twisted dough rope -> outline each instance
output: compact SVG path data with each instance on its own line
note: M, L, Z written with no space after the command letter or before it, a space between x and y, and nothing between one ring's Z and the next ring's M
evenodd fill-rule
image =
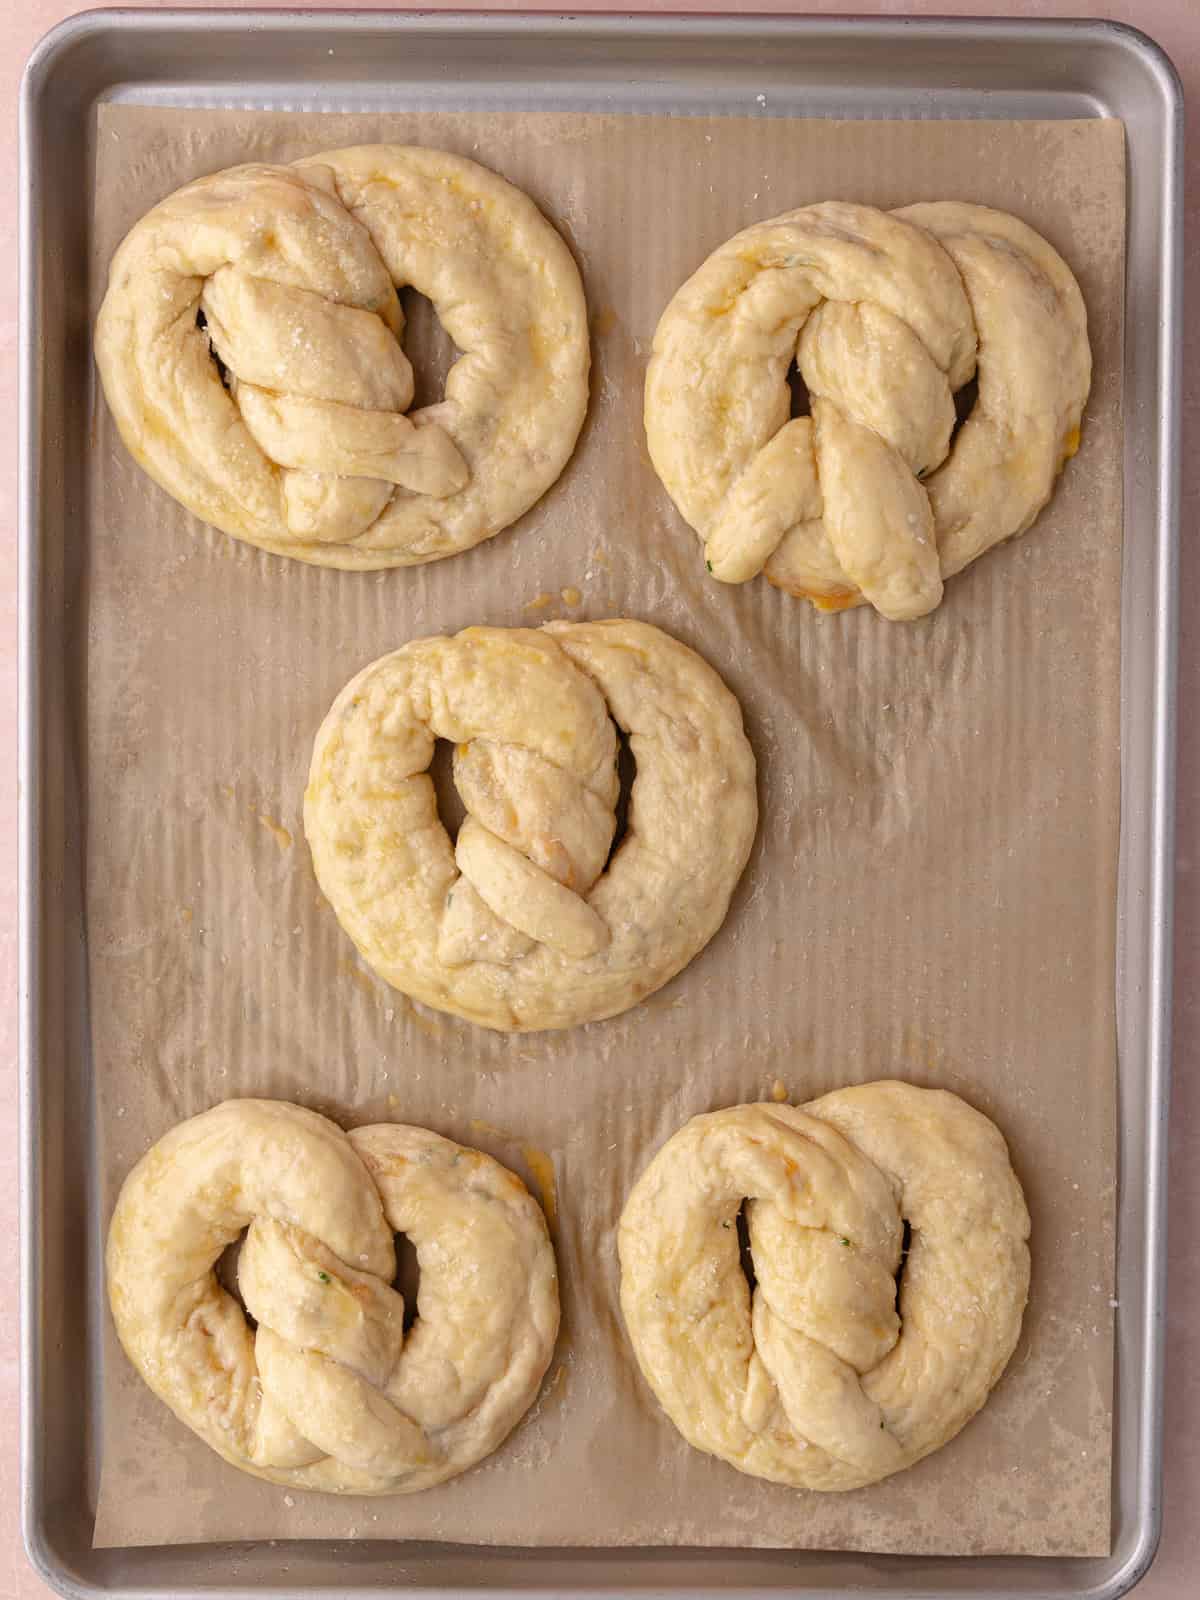
M646 381L645 422L652 462L678 509L704 541L708 569L721 581L740 584L764 570L770 582L829 611L869 602L890 619L918 618L939 604L944 580L995 544L1027 530L1049 498L1058 474L1076 449L1091 373L1085 306L1071 271L1045 240L1014 217L982 207L949 202L914 205L893 213L829 201L747 228L716 250L676 294L659 322ZM811 397L811 418L789 419L788 369L794 354ZM978 401L952 444L954 394L977 370Z
M557 1028L618 1013L669 981L719 928L750 849L757 821L755 766L737 702L712 669L690 650L649 625L616 620L584 624L552 623L539 630L470 628L454 637L417 640L367 667L339 695L317 734L305 800L305 827L319 884L365 960L391 984L432 1006L505 1031ZM438 816L435 790L426 772L438 737L455 742L454 777L468 814L453 846ZM608 863L618 792L614 722L628 734L637 765L624 838Z
M818 1491L855 1489L906 1468L950 1440L981 1407L1013 1354L1029 1284L1028 1213L1002 1137L993 1123L952 1094L885 1081L836 1091L801 1108L755 1103L696 1117L662 1146L630 1194L618 1229L622 1310L638 1362L657 1399L688 1442L752 1475ZM752 1297L740 1264L736 1217L744 1200L757 1285ZM901 1259L903 1220L913 1229L896 1311L896 1277Z
M129 452L160 485L202 519L249 543L315 564L362 570L436 560L486 540L517 519L553 484L570 456L585 414L590 357L584 296L577 268L562 239L525 194L470 160L433 150L381 145L328 153L286 166L247 165L202 178L169 196L137 222L115 254L96 329L95 355L108 402ZM447 375L444 400L406 417L413 394L412 369L398 342L405 322L395 288L410 285L429 298L461 355ZM211 357L210 344L228 373L228 393Z
M283 1102L235 1099L174 1127L134 1167L121 1190L108 1234L106 1279L120 1343L150 1388L227 1462L276 1483L326 1492L374 1494L415 1492L458 1475L496 1449L532 1403L553 1352L559 1317L556 1269L543 1215L517 1177L487 1156L422 1129L387 1124L344 1132L312 1111ZM393 1288L395 1231L409 1235L421 1266L417 1321L405 1337L403 1299ZM258 1332L213 1274L218 1256L247 1227L238 1267L239 1287Z

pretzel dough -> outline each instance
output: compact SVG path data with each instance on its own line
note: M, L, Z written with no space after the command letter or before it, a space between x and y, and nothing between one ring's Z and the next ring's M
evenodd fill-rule
M949 202L916 205L888 214L866 206L829 201L749 227L716 250L676 294L659 322L646 381L645 422L652 462L677 507L703 540L708 568L721 581L740 584L764 570L770 582L829 611L869 602L890 619L913 619L938 606L944 581L997 543L1027 530L1047 501L1066 459L1076 452L1092 372L1084 303L1069 268L1045 240L1014 217L982 207ZM790 419L789 367L794 355L811 397L811 416ZM954 395L978 370L978 402L953 441Z
M126 1353L152 1390L223 1458L249 1473L297 1488L356 1494L408 1493L460 1474L495 1450L532 1404L554 1349L559 1313L555 1263L543 1215L518 1178L489 1157L419 1128L387 1124L344 1132L314 1112L278 1101L234 1100L177 1125L140 1160L122 1187L108 1235L107 1274L112 1315ZM417 1322L403 1334L404 1301L393 1289L395 1231L411 1238L421 1269ZM239 1288L258 1331L213 1274L218 1256L248 1227L238 1266Z
M580 275L565 243L526 195L472 161L436 150L379 145L331 152L286 166L245 165L199 179L164 199L135 225L115 254L95 336L96 358L108 402L129 452L159 484L203 520L264 549L320 565L360 569L419 564L465 550L513 523L554 483L572 452L586 409L590 348ZM412 370L399 344L405 321L395 289L410 285L429 298L461 355L447 375L444 400L406 417L413 394Z
M702 949L720 925L749 852L757 821L755 766L737 703L713 670L689 649L645 623L550 623L540 630L471 628L454 637L417 640L367 667L339 695L317 735L305 800L305 826L319 883L366 962L389 982L424 1003L500 1030L559 1028L621 1012L666 983ZM454 777L468 813L453 845L442 825L428 768L437 737L455 742ZM637 766L624 838L609 862L618 793L616 722L628 735Z
M836 1091L801 1108L755 1103L696 1117L663 1145L631 1192L619 1226L622 1310L640 1367L662 1406L688 1442L751 1475L817 1491L857 1489L909 1466L953 1438L985 1402L1017 1343L1029 1285L1028 1213L1002 1137L993 1123L952 1094L885 1081ZM740 1264L737 1219L743 1201L757 1285L752 1296ZM904 1220L911 1225L911 1239L896 1305Z

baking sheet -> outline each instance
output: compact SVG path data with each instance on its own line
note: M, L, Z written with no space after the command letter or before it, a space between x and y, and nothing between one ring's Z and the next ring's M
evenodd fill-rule
M365 139L413 140L473 154L528 190L563 230L583 266L594 325L594 407L575 459L557 488L516 529L452 562L373 576L321 572L252 551L199 526L132 466L97 399L92 467L85 674L89 968L104 1218L127 1166L173 1122L231 1094L281 1094L353 1122L411 1119L487 1149L554 1193L565 1333L538 1407L492 1461L445 1488L391 1501L331 1501L261 1485L219 1462L152 1398L106 1333L97 1545L272 1537L423 1537L473 1543L768 1545L950 1553L1105 1553L1109 1547L1115 1071L1113 986L1118 760L1123 139L1117 122L906 124L528 115L299 116L102 107L98 131L92 311L111 250L141 210L189 177L246 159L284 159ZM501 1038L412 1006L363 969L315 888L298 818L311 737L335 692L359 665L410 637L467 625L621 614L654 620L703 652L740 695L761 769L760 839L724 930L681 977L633 1013L563 1035ZM909 628L862 611L823 619L764 585L714 586L646 461L640 423L640 382L656 318L672 291L714 245L751 220L830 195L888 205L946 196L1010 208L1047 234L1077 270L1088 306L1097 371L1080 453L1034 533L955 579L938 614ZM613 1230L623 1195L652 1150L691 1113L784 1088L796 1100L886 1072L957 1090L996 1118L1008 1137L1034 1213L1034 1283L1025 1334L1008 1374L984 1412L953 1445L895 1480L845 1497L808 1496L746 1478L686 1447L656 1409L632 1362L617 1313Z

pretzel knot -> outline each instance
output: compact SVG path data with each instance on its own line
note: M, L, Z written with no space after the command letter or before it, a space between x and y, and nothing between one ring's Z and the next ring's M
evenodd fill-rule
M108 401L131 454L178 499L216 526L266 548L326 565L372 567L431 560L487 538L525 511L555 479L573 448L586 404L588 357L586 314L577 269L560 237L521 192L472 162L436 151L370 145L285 166L247 165L200 179L168 197L137 223L114 256L96 335L97 360ZM405 321L396 288L410 283L429 296L462 354L448 374L445 400L406 417L414 392L412 368L400 345Z
M110 1228L107 1259L110 1298L121 1343L152 1389L227 1461L271 1480L332 1492L408 1493L454 1477L495 1449L531 1404L551 1356L558 1325L557 1279L544 1217L517 1177L488 1157L419 1128L383 1124L345 1134L326 1119L287 1103L245 1100L225 1103L176 1127L143 1158L123 1186ZM406 1337L403 1297L393 1288L395 1232L410 1236L422 1271L417 1320ZM255 1332L212 1271L219 1254L245 1228L237 1281Z
M434 422L419 429L403 415L413 399L413 370L398 341L405 323L395 288L368 232L317 186L318 170L310 169L306 180L268 168L242 169L215 179L207 198L219 206L227 195L242 206L253 190L251 233L231 260L204 279L198 316L228 376L231 393L249 433L267 457L282 469L283 498L289 531L298 536L346 542L371 525L398 485L441 498L465 486L469 473L451 438ZM273 216L276 239L293 231L302 236L284 246L289 259L297 259L296 283L256 276L263 216ZM304 235L335 230L340 247L334 273Z
M749 851L757 817L753 760L736 703L715 673L691 651L644 623L551 624L540 630L471 628L454 637L417 640L366 668L339 696L317 735L305 801L305 825L320 885L368 963L399 988L436 1007L506 1030L557 1027L621 1011L674 976L716 932ZM455 742L454 778L467 813L453 845L442 825L428 769L437 737ZM624 837L612 855L618 793L617 726L627 732L638 764Z
M951 1439L982 1406L1016 1346L1029 1284L1028 1214L1002 1138L994 1124L951 1094L882 1082L838 1091L801 1108L751 1104L694 1118L662 1147L632 1191L620 1222L621 1304L639 1365L662 1405L687 1441L753 1475L819 1491L857 1488L905 1468ZM739 1257L737 1217L743 1204L756 1283L751 1293ZM905 1221L912 1234L897 1293Z
M748 228L720 247L680 289L660 320L646 383L645 419L652 462L680 512L703 538L708 569L721 581L740 584L757 574L828 611L868 602L890 619L914 619L940 603L944 580L995 544L1027 529L1050 496L1063 463L1075 452L1092 369L1083 301L1071 271L1045 240L1011 215L959 203L920 204L891 213L830 201ZM788 368L794 357L811 397L811 417L790 418ZM978 374L978 402L956 436L954 394Z
M529 648L548 663L555 684L537 688L540 705L553 716L561 709L571 730L583 730L585 736L548 755L519 744L476 738L456 746L453 767L455 783L467 814L456 839L455 860L463 879L448 897L439 935L439 953L446 966L457 966L479 958L504 963L515 961L541 942L562 956L582 958L601 952L609 942L609 928L585 898L606 864L615 829L618 788L615 730L602 695L592 681L579 672L562 673L553 642L534 636Z

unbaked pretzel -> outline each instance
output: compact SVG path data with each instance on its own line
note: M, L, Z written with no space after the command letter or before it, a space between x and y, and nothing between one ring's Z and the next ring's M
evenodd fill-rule
M719 928L752 843L757 817L755 766L736 700L710 667L683 645L645 623L552 623L539 630L471 628L453 637L416 640L367 667L340 693L317 735L305 800L305 826L319 883L366 961L391 984L432 1006L502 1030L557 1028L618 1013L669 981ZM442 825L428 768L437 737L455 742L454 777L468 814L453 845ZM609 861L618 795L616 722L628 735L637 764L625 836Z
M741 583L763 571L772 583L829 611L868 602L890 619L918 618L939 604L944 581L995 544L1027 530L1049 498L1060 470L1077 448L1092 367L1083 300L1069 268L1047 242L1018 219L983 207L949 202L916 205L888 214L867 206L830 202L801 209L746 229L717 249L675 295L659 322L646 381L645 421L651 458L674 503L703 540L708 571L724 582ZM791 419L788 369L794 355L811 397L811 416ZM957 392L977 370L978 401L951 444Z
M247 542L311 563L358 569L414 564L450 555L490 537L520 517L555 481L572 452L586 410L589 355L586 309L579 273L565 243L525 194L472 161L436 150L380 145L331 152L287 166L244 165L192 182L155 206L132 229L114 256L96 330L96 359L110 407L130 454L169 492L202 519ZM410 285L428 297L461 354L447 374L444 400L406 417L413 395L412 369L400 346L404 318L395 289Z
M108 1288L116 1328L128 1356L152 1390L223 1458L249 1473L304 1489L363 1494L407 1493L433 1486L468 1469L496 1448L532 1404L552 1353L560 1317L555 1262L543 1215L518 1178L486 1155L419 1128L385 1124L344 1132L326 1118L286 1102L234 1099L178 1125L149 1150L126 1179L114 1211L106 1247ZM417 1321L405 1336L403 1298L393 1289L395 1232L409 1236L421 1267ZM237 1283L257 1331L215 1277L214 1264L244 1228Z
M907 1467L949 1441L981 1407L1013 1354L1029 1284L1028 1213L1003 1140L993 1123L952 1094L885 1081L836 1091L801 1108L755 1103L696 1117L663 1145L631 1192L620 1223L621 1306L638 1361L658 1400L688 1442L752 1475L818 1491L856 1489ZM756 1285L751 1293L739 1259L738 1216L744 1202ZM898 1296L904 1221L912 1231Z

